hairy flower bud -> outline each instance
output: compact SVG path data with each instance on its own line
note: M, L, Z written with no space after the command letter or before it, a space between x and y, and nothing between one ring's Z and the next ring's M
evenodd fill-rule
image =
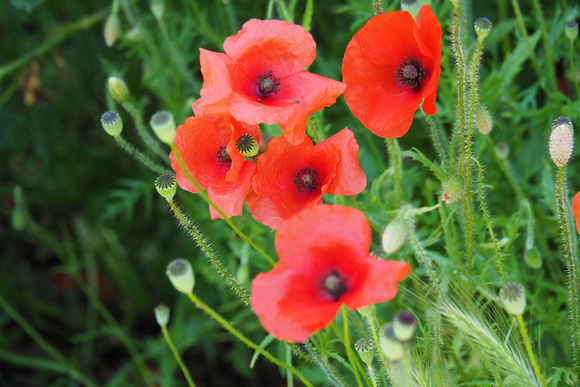
M170 312L170 308L163 304L159 304L159 305L155 307L154 311L156 320L158 324L162 327L166 327L169 320Z
M195 280L193 271L190 262L184 259L178 259L171 261L167 268L166 273L175 288L179 291L183 293L188 294L192 293L194 286Z
M566 36L572 41L573 41L577 38L578 34L578 23L575 21L571 21L567 22L565 27Z
M123 124L121 119L118 113L114 111L108 111L103 113L101 117L101 123L104 130L110 135L114 137L118 137L121 133L123 129Z
M129 95L129 91L127 86L125 82L120 78L111 76L108 80L108 88L111 95L115 100L120 103L124 103L128 101Z
M474 26L477 35L479 40L482 40L486 38L489 34L492 28L492 24L490 20L486 18L480 18L475 21Z
M522 315L525 309L526 305L526 299L524 287L518 283L509 283L501 289L499 294L502 302L506 310L511 314L517 316Z
M526 264L530 267L534 269L538 269L541 268L542 264L542 257L541 252L535 247L531 247L533 248L527 249L525 250L524 257Z
M152 116L150 120L150 125L153 129L157 137L163 142L169 145L173 145L176 129L176 125L172 113L168 111L159 111Z
M556 166L561 167L565 166L568 162L572 154L574 141L573 138L573 126L571 120L567 117L558 117L552 124L552 130L549 141L549 150L552 160Z
M109 47L113 46L117 40L120 34L121 29L120 18L116 13L111 13L108 17L105 23L103 32L106 45Z
M475 115L474 119L476 127L482 135L486 135L490 133L492 129L493 123L491 116L487 108L483 104L478 104L475 109Z
M397 217L392 220L389 223L386 227L382 235L382 246L384 250L387 254L391 254L397 251L401 248L405 241L408 235L408 228L405 220L400 217Z
M442 200L448 204L452 204L458 201L462 198L464 191L464 186L463 179L457 177L453 177L448 180L442 184Z
M162 174L156 178L155 183L155 187L158 193L167 200L171 200L174 196L176 191L176 180L174 175L168 174Z
M366 364L371 364L374 356L374 342L369 338L361 338L353 345L359 354L362 361Z

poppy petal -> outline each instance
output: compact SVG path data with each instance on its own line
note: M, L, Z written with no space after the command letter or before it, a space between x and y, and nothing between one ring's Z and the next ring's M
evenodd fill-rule
M207 189L209 198L222 210L227 217L242 215L243 209L243 202L247 195L251 185L252 176L256 173L257 168L256 164L250 161L245 161L239 175L238 180L234 181L228 181L224 180L218 181L211 185ZM220 214L210 205L210 211L211 219L221 218Z
M579 192L574 196L572 204L572 210L573 216L575 220L577 231L580 235L580 192Z

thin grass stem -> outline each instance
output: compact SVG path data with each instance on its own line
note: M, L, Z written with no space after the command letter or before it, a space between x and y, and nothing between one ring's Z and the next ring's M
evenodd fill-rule
M165 339L175 359L180 367L183 374L187 382L189 387L194 387L196 386L192 379L190 374L183 361L179 353L175 347L172 341L166 326L161 326L162 332Z
M527 333L527 330L524 323L521 315L517 315L516 317L525 346L533 368L535 372L543 387L547 387L546 382L540 370L535 356L533 352L530 339Z

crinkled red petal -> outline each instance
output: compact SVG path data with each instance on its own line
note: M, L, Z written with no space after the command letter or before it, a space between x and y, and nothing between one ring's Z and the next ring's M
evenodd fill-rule
M580 192L578 192L574 197L572 204L572 210L573 216L575 220L577 231L580 235Z
M252 179L257 170L257 165L253 162L249 161L245 161L236 181L225 181L225 175L223 180L216 181L207 188L209 198L222 210L227 217L242 215L243 207L243 203L250 188ZM210 205L210 214L212 219L222 218L214 208Z

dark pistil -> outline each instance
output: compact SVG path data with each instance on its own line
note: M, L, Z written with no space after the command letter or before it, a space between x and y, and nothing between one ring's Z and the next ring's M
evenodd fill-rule
M227 152L226 153L226 149L224 146L220 146L216 155L216 157L220 163L230 166L231 164L231 158Z
M342 295L346 293L348 289L347 289L344 276L340 275L340 273L334 268L329 274L322 278L319 282L318 288L322 291L324 295L331 299L335 302L339 301Z
M396 73L397 78L400 85L404 87L408 87L414 90L419 90L421 86L422 81L426 74L424 68L421 64L420 59L412 58L408 58L402 60L397 68Z
M265 71L261 74L257 74L257 80L255 84L255 90L258 97L258 102L261 102L260 98L267 98L272 94L277 94L280 88L281 83L281 79L274 76L273 71Z
M307 167L299 170L294 178L294 182L296 185L300 194L306 191L310 194L317 188L320 180L319 173L315 170L309 167Z

